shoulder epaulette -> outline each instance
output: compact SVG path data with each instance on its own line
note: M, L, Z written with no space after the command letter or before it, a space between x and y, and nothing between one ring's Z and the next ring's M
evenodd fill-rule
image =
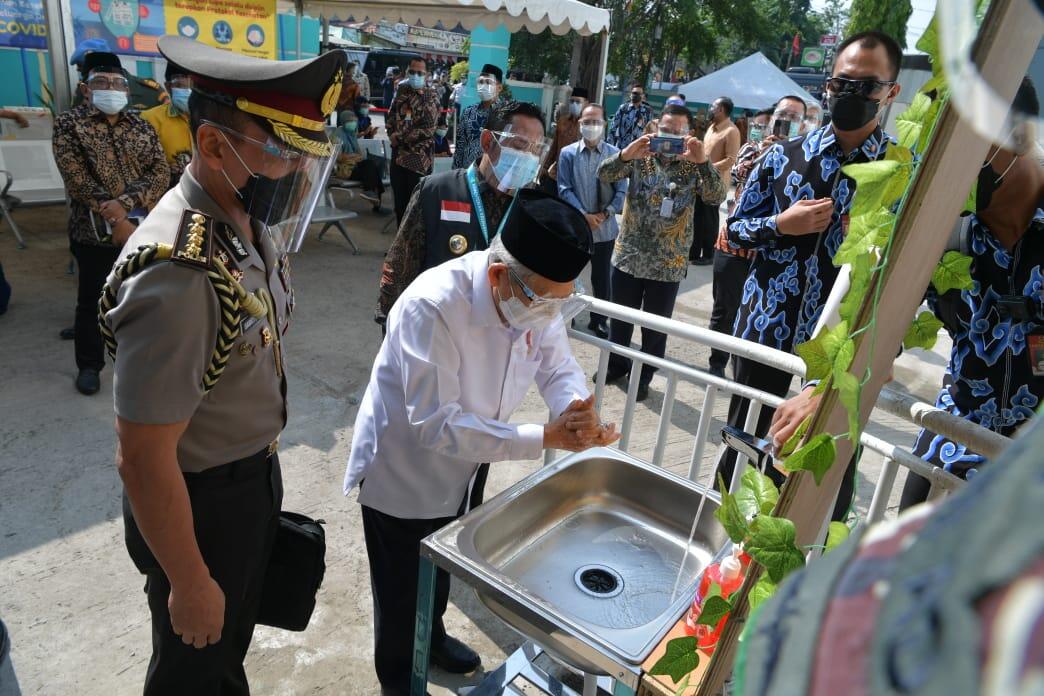
M213 253L213 233L214 223L213 218L199 211L187 208L183 213L176 238L173 245L171 260L179 264L203 270L208 270L212 267Z

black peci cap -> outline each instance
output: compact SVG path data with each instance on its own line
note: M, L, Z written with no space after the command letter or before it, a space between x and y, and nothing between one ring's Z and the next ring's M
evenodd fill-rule
M165 36L160 38L158 45L160 53L169 61L184 69L193 79L193 92L250 115L265 129L280 140L303 153L318 156L329 156L333 150L325 130L325 119L336 107L340 95L347 59L345 51L331 51L311 60L289 61L274 61L250 57L208 46L182 36Z
M498 66L486 63L481 69L480 74L491 75L495 77L498 83L503 83L503 72Z
M501 233L501 240L508 252L524 266L539 275L556 282L569 282L575 280L591 259L592 235L586 220L580 212L568 204L553 196L536 189L520 189Z
M110 52L94 51L84 56L80 74L85 78L95 71L125 73L117 55Z
M582 87L574 87L572 91L571 96L577 98L589 99L589 92L586 88Z

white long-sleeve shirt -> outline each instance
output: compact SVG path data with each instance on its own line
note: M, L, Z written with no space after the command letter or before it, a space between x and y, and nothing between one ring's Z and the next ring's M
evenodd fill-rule
M410 519L429 519L457 515L478 463L540 458L543 450L543 424L511 424L507 422L534 382L554 414L560 414L574 400L589 397L585 377L572 355L563 323L560 319L541 331L517 331L505 325L497 312L487 276L488 252L479 250L422 273L398 299L388 317L386 337L376 359L356 420L344 484L345 495L364 479L358 502L393 516Z

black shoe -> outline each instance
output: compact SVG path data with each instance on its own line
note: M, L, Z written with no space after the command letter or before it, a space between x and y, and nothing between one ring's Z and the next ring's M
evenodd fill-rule
M606 372L605 384L608 385L621 380L629 374L629 371L615 372L611 369ZM598 373L597 372L592 375L592 381L597 382Z
M75 337L75 328L72 327L61 330L59 334L61 340L73 340Z
M590 321L587 326L588 330L598 337L603 339L607 339L609 334L608 329L605 324L600 322Z
M710 365L708 370L711 375L721 378L725 378L725 370L724 366Z
M77 390L86 395L92 395L96 393L100 390L100 382L99 371L92 369L86 368L80 370L75 382Z
M694 261L693 264L699 266L705 266L713 264L713 258L708 258L704 257Z
M636 402L642 402L646 400L649 396L649 384L645 383L639 383L637 390L636 398Z
M481 664L480 655L458 640L447 635L440 645L431 645L430 663L447 672L455 674L467 674L476 670Z

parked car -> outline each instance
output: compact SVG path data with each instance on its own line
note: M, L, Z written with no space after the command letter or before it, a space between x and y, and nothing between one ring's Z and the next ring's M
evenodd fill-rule
M381 81L385 78L387 69L391 67L398 67L404 75L411 59L423 59L422 55L417 52L391 49L378 49L370 51L367 55L363 69L370 82L371 104L386 108L390 105L383 104L383 91L381 87Z

